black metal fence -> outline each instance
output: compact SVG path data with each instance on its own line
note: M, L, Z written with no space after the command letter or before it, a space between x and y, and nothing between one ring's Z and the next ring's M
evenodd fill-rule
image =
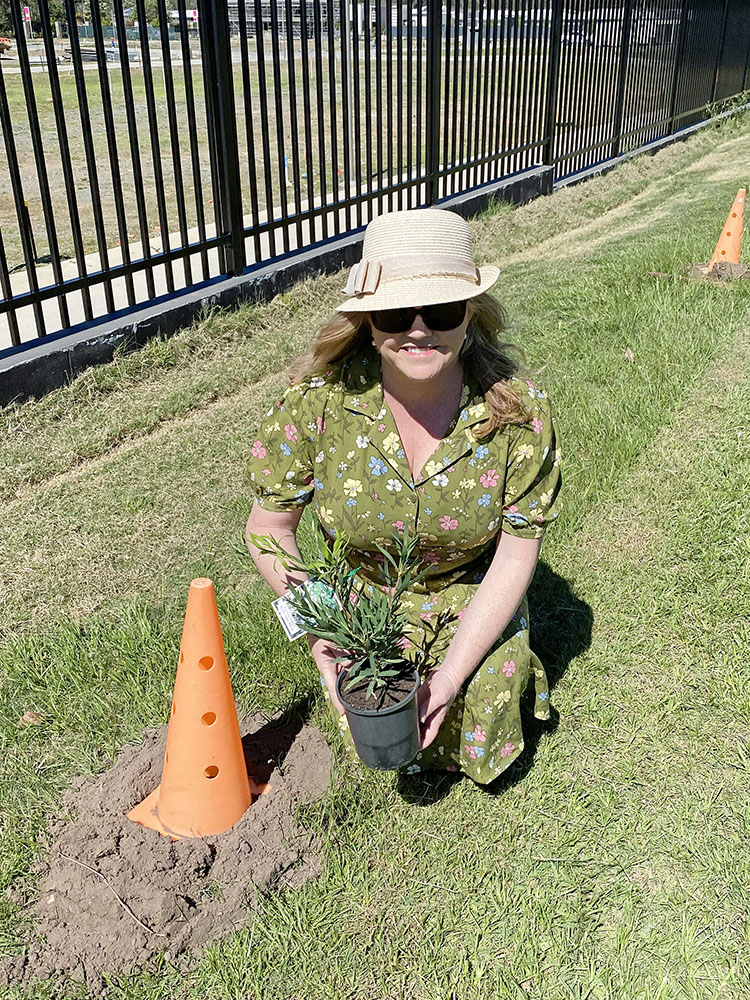
M91 4L91 26L56 40L46 0L38 0L43 37L27 40L20 4L12 4L14 47L0 59L0 354L14 352L165 296L250 269L363 226L376 213L431 204L536 166L548 164L561 179L708 117L707 107L746 90L750 65L750 4L743 0L427 0L425 4L363 0L198 0L195 10L180 0L175 12L158 0L158 30L135 32L126 21L122 0L114 0L112 29L104 35L98 4ZM135 0L129 15L145 26L144 0ZM75 0L63 0L68 25L76 25Z

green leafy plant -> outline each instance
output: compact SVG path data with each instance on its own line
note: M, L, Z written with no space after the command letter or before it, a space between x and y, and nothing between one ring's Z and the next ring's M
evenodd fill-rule
M427 567L420 568L421 561L417 548L418 536L407 531L393 537L392 552L378 544L382 558L383 586L372 585L371 592L358 588L355 582L359 569L352 569L347 559L348 541L344 536L338 535L330 545L320 532L315 532L313 553L305 562L292 556L273 537L250 534L249 538L262 554L274 554L287 571L306 571L314 585L293 590L287 596L302 626L314 636L325 639L346 653L336 661L350 663L346 689L367 680L366 698L384 687L393 679L412 671L414 665L404 659L401 648L407 622L406 614L401 605L403 595L425 575ZM315 582L323 583L325 587L316 587Z

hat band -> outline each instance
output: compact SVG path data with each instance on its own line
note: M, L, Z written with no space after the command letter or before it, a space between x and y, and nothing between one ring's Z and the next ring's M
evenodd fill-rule
M352 267L344 293L348 296L360 296L374 294L380 284L403 278L417 279L443 277L457 278L468 281L475 285L480 284L481 280L477 267L472 263L448 255L421 255L402 256L396 261L383 262L368 260L363 260Z

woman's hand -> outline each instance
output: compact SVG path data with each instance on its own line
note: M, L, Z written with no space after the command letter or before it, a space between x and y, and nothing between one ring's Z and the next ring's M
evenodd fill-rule
M316 663L327 689L329 696L334 707L339 714L344 714L344 708L336 694L336 684L337 678L344 668L346 664L335 662L336 658L344 655L342 650L332 646L327 640L308 636L311 653Z
M419 688L418 699L420 726L420 748L424 749L433 742L453 702L458 694L460 686L446 671L439 668L432 672Z

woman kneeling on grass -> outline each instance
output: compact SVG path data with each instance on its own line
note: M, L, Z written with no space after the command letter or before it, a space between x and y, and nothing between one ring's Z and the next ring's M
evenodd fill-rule
M559 515L560 461L554 415L545 391L516 376L518 367L499 338L503 325L502 309L487 293L499 276L497 267L475 267L470 229L462 218L445 210L422 209L383 215L367 225L361 262L352 269L343 303L293 369L291 387L266 418L251 448L250 478L257 498L248 522L248 533L273 536L290 554L297 555L296 532L304 506L313 500L318 525L330 538L343 533L351 545L348 558L365 586L384 585L377 544L386 545L395 531L417 533L423 562L430 568L404 601L410 625L403 649L429 648L420 693L421 749L408 771L436 768L462 771L481 784L490 782L509 766L523 749L519 698L533 678L536 718L549 718L548 684L543 667L530 648L526 592L535 570L544 527ZM310 646L345 740L350 738L335 686L342 651L309 636ZM304 578L285 571L273 555L262 554L248 541L257 568L278 595Z

